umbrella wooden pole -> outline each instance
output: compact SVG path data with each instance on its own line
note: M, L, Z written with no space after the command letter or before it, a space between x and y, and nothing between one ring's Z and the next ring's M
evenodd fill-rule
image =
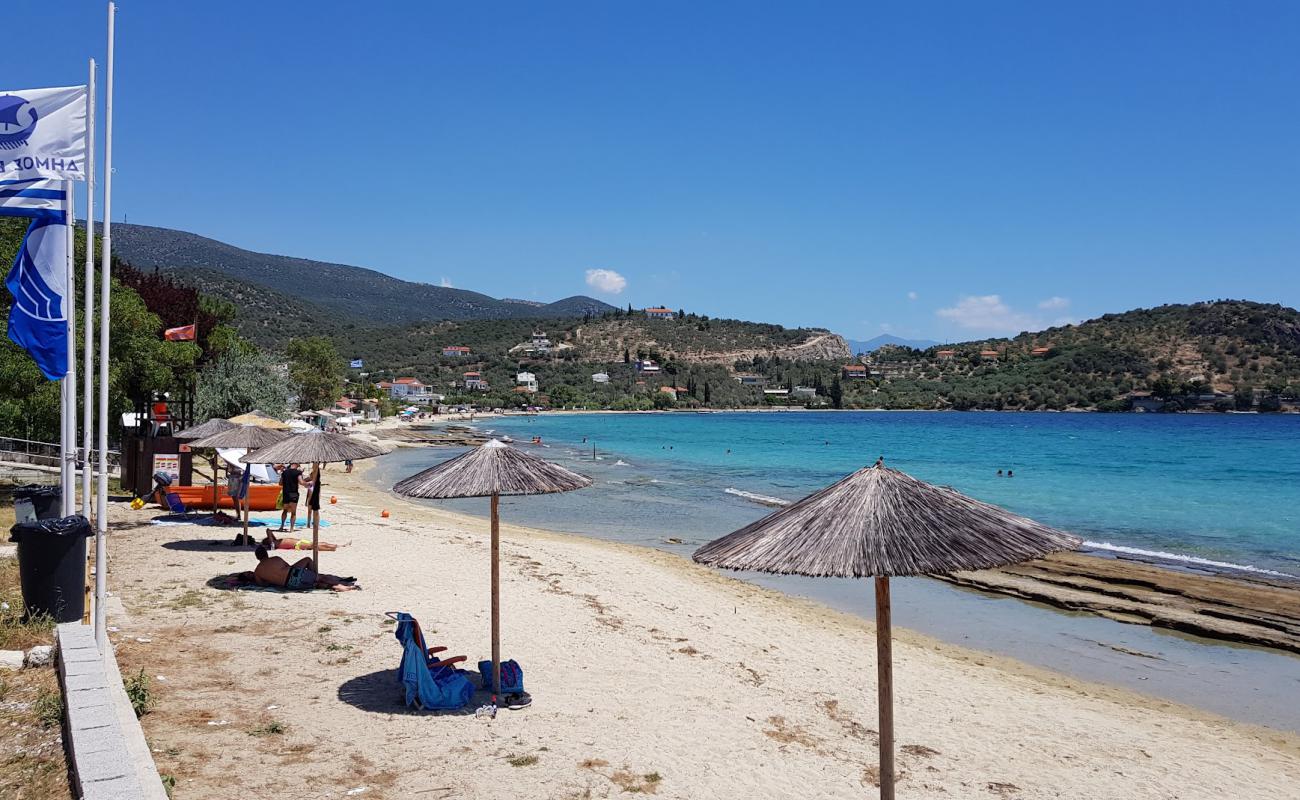
M312 542L312 559L316 571L320 575L319 552L319 509L312 509L313 498L320 498L320 464L316 462L313 466L313 483L311 493L308 497L308 509L312 516L313 523L312 528L313 537Z
M491 498L491 627L492 689L495 703L499 700L500 690L500 654L499 621L500 602L499 591L499 495L493 494Z
M879 736L879 779L881 800L895 800L893 699L892 648L891 612L889 580L887 576L875 577L878 686Z

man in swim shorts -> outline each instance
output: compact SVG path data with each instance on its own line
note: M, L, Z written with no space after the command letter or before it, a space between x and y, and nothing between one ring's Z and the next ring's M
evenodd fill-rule
M348 591L356 589L353 579L319 574L311 557L306 557L291 565L284 559L278 556L270 556L265 546L259 546L255 552L259 562L252 575L254 581L257 585L277 587L295 591L309 591L315 588L329 589L335 591Z
M280 480L282 499L282 515L279 530L284 531L285 518L288 517L290 524L288 531L292 533L296 524L296 514L299 497L299 486L306 486L300 464L294 463L281 472Z

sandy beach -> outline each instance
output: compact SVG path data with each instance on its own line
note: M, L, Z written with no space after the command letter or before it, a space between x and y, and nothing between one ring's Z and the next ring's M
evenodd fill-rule
M175 778L175 798L259 797L496 798L585 798L640 793L676 798L870 797L876 764L874 651L871 623L742 582L655 550L505 526L503 530L503 653L521 663L534 705L489 719L408 712L392 674L401 653L382 612L407 609L423 622L430 639L475 662L488 656L488 562L484 522L410 503L364 485L360 462L356 474L327 473L326 492L339 498L326 512L322 539L351 545L321 556L323 571L358 577L362 592L297 594L212 588L211 578L254 567L252 551L212 543L232 539L230 528L149 525L156 512L115 507L109 586L121 608L111 621L123 671L151 674L158 706L142 720L161 773ZM1123 690L1083 682L898 630L895 650L900 796L1052 798L1293 798L1300 781L1300 737L1227 720Z

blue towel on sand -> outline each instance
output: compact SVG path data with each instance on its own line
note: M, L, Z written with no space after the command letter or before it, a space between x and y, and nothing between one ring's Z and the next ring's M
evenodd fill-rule
M474 690L468 678L460 671L450 667L431 668L425 642L419 634L412 616L404 612L398 612L395 638L403 645L402 661L397 671L397 678L405 686L405 704L417 706L426 710L447 710L464 708L469 702Z

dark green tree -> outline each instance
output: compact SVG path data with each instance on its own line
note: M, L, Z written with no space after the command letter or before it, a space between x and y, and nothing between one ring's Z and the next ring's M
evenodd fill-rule
M303 410L329 408L341 395L343 383L343 364L330 338L321 336L289 340L287 349L290 383L297 393L298 409Z

